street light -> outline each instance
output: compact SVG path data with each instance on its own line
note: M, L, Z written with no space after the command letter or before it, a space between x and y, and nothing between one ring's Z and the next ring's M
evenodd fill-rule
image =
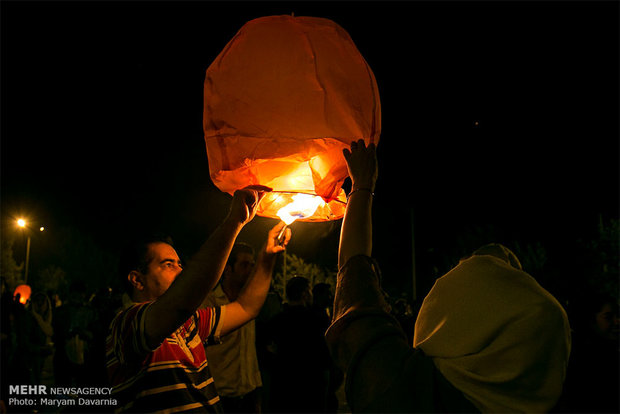
M31 238L29 234L27 236L26 259L25 264L24 283L27 283L28 278L29 262L31 239ZM23 229L25 229L27 225L26 219L20 218L17 221L17 225ZM42 225L39 229L42 233L45 229Z

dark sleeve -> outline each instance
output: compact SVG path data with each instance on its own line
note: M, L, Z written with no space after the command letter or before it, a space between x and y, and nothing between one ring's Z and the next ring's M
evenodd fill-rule
M404 335L397 322L389 313L390 309L379 283L379 279L376 273L374 261L365 255L359 255L350 259L338 273L334 304L334 312L333 321L326 334L327 342L335 362L343 369L349 366L356 355L369 344L380 338L394 336L398 338Z
M435 368L432 359L412 347L397 320L389 314L389 307L380 286L375 263L367 256L357 256L350 259L341 270L338 275L334 307L334 320L326 334L327 343L334 360L346 374L345 394L352 412L434 412L446 410L443 397L453 397L460 403L463 398L461 394L452 388ZM470 408L466 403L465 408Z

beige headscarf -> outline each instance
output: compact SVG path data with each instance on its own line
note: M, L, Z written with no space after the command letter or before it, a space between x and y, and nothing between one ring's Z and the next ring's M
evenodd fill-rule
M554 297L540 286L533 278L523 271L517 257L504 246L493 244L480 249L438 280L423 302L415 327L414 347L422 349L426 355L430 356L441 373L482 412L518 412L537 413L549 411L560 397L570 350L570 331L566 313Z

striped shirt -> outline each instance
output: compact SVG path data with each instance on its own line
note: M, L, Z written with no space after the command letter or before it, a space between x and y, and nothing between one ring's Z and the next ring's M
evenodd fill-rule
M113 387L112 396L118 400L118 412L151 412L164 413L187 412L221 412L218 395L206 359L203 342L210 341L219 336L223 319L222 308L216 307L200 309L153 351L146 344L144 325L144 314L151 302L134 304L121 312L112 321L106 343L106 354L108 375Z

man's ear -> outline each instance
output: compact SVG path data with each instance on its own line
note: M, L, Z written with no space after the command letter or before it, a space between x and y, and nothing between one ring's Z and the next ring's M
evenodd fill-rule
M145 287L143 281L143 274L136 270L132 270L128 275L127 278L129 282L135 289L140 291L144 290Z

